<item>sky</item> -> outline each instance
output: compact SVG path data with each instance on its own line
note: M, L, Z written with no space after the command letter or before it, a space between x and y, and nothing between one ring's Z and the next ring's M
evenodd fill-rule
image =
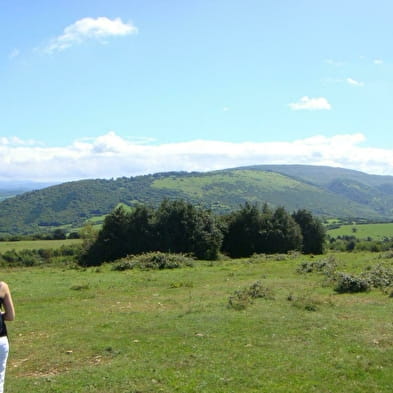
M393 78L392 25L393 4L392 0L320 0L194 0L0 0L0 180L21 180L59 182L90 178L112 178L168 171L205 171L257 164L306 164L342 167L374 174L393 175Z

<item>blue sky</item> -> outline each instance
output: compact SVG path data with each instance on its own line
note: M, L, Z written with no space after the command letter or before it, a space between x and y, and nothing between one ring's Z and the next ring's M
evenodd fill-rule
M201 0L192 2L181 0L45 0L0 0L0 179L63 181L83 178L128 176L170 170L208 170L254 164L289 163L341 166L373 173L393 175L393 62L391 48L393 3L389 1L242 0Z

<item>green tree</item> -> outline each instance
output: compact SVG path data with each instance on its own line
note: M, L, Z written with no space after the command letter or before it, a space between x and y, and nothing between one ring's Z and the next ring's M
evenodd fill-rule
M308 210L300 209L292 214L292 216L299 226L300 226L303 238L302 252L306 254L321 254L324 252L324 248L326 239L326 232L324 227L322 223L319 219L314 217Z
M123 207L119 207L106 217L102 228L95 239L81 256L80 263L87 266L98 265L105 261L112 261L130 254L137 254L150 251L159 251L177 253L187 253L195 255L199 259L216 259L221 246L222 235L216 223L215 218L210 212L196 208L191 204L180 200L174 201L164 200L157 210L140 205L130 212L126 211Z
M223 236L221 231L214 216L209 212L200 210L198 213L196 219L196 225L192 239L193 246L192 251L196 258L200 259L213 260L217 259L219 251L221 247Z
M152 220L153 222L154 210L143 205L139 205L129 213L126 225L126 237L127 239L126 254L137 254L150 251L154 251L156 247L156 240Z
M239 210L234 212L227 217L227 227L224 236L222 248L225 253L234 258L245 257L249 256L256 252L259 248L259 241L261 226L261 213L256 205L245 203Z
M269 252L273 253L278 252L285 253L291 250L300 250L302 245L302 235L300 227L287 211L282 207L278 207L274 212L272 218L272 228L268 234L269 243Z
M256 253L268 253L285 252L296 249L300 249L302 238L301 232L299 227L290 215L281 207L273 211L265 204L260 210L256 204L245 203L239 210L231 214L227 219L228 224L225 231L222 251L233 257L246 257Z
M90 248L92 244L96 241L98 233L98 232L89 221L83 225L83 226L79 231L78 235L82 240L82 247L85 251Z
M119 206L110 214L106 216L102 229L99 232L97 237L81 256L81 264L89 266L94 266L102 264L105 261L112 261L127 254L127 244L128 240L127 233L127 229L128 215L123 206Z
M61 240L66 239L66 233L64 229L60 228L53 230L52 239L55 240Z
M160 205L155 214L155 234L159 251L178 253L191 253L200 259L216 259L221 245L222 235L212 214L202 209L198 209L190 203L180 200L169 201L165 199Z

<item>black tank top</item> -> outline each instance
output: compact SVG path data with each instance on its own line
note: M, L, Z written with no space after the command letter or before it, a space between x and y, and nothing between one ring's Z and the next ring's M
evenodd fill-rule
M0 337L7 336L7 330L3 315L1 312L0 319ZM0 299L0 311L3 310L4 299L1 296Z

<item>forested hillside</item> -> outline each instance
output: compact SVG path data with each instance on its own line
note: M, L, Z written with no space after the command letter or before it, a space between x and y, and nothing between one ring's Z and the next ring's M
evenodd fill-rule
M283 174L321 187L326 190L342 196L350 200L370 207L383 216L391 216L393 212L392 208L393 204L393 176L370 175L362 172L347 169L318 166L286 165L267 165L265 166L256 166L255 169L269 170Z
M258 203L266 202L273 207L282 206L291 211L298 209L306 209L319 216L326 217L359 218L378 220L393 220L393 177L370 175L360 172L337 168L293 165L283 166L258 166L238 168L202 173L169 172L128 178L124 177L110 180L95 179L70 182L18 195L0 202L0 234L12 234L46 232L60 226L71 228L81 226L86 220L94 217L98 218L110 212L120 203L131 206L141 203L157 207L163 199L183 199L201 207L208 208L217 213L227 213L237 208L245 202Z

